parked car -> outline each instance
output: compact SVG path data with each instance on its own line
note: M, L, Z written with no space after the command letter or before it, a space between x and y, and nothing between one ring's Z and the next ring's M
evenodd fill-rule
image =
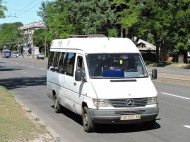
M37 55L37 59L43 59L44 61L44 53L40 53Z
M11 56L13 57L11 58L15 58L19 57L15 54Z

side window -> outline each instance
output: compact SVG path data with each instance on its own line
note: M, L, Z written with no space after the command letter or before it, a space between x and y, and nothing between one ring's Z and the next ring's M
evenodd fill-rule
M54 67L54 71L58 72L59 62L60 54L62 53L58 52L55 52L53 63Z
M73 76L74 68L75 56L77 55L74 53L68 53L66 54L65 55L64 66L65 72L66 70L66 75Z
M54 71L53 63L53 59L54 55L55 52L50 52L50 55L48 59L48 70L50 70Z
M82 71L82 73L85 73L84 62L83 61L83 57L82 56L78 56L77 61L77 68L75 69Z
M66 73L65 72L64 66L65 56L66 58L65 54L68 54L64 52L62 53L61 53L59 62L59 66L58 70L60 70L58 72L62 74Z

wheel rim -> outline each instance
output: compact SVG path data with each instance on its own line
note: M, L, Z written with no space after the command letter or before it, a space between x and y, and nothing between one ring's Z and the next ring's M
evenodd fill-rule
M88 116L85 112L84 117L84 123L86 127L88 124Z

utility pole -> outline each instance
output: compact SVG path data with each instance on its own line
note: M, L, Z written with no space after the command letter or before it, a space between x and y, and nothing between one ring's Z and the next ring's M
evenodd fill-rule
M46 50L46 29L45 32L45 39L44 48L44 52L45 52L44 56L47 57Z

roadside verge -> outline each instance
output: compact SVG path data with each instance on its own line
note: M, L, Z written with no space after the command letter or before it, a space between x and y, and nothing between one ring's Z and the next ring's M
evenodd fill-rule
M38 142L43 142L45 141L49 142L53 142L57 141L54 138L47 129L46 126L39 123L39 118L34 117L31 110L27 110L19 104L11 93L7 91L7 89L1 86L0 87L0 136L0 141L4 142L9 141L19 141Z
M169 83L174 84L182 85L186 86L190 86L190 76L184 75L171 74L165 73L158 73L158 78L155 80L154 81Z

